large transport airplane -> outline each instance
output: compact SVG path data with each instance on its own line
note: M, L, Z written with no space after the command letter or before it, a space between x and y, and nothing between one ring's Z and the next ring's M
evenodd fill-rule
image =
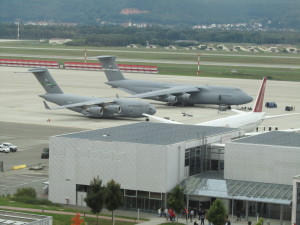
M46 91L46 94L38 95L47 101L48 101L56 104L60 106L50 108L44 100L45 109L55 110L53 109L68 109L82 114L88 117L101 118L126 117L135 117L133 118L144 117L143 113L151 114L152 115L156 113L155 108L150 104L146 102L140 100L136 100L125 98L98 98L81 96L70 94L64 94L58 85L49 72L47 68L36 68L32 69L27 70L34 74L37 79Z
M133 95L132 97L152 99L159 101L166 102L170 105L183 105L206 104L212 104L221 106L242 105L250 102L254 99L239 88L235 87L201 85L193 84L195 85L181 84L167 83L138 80L131 80L125 78L115 62L116 56L98 56L97 58L101 63L108 81L106 84L120 89Z
M263 78L263 79L257 98L252 111L250 112L246 112L238 110L232 109L235 112L239 114L227 117L209 121L196 124L195 125L224 127L235 128L243 128L246 132L250 132L257 128L258 125L264 120L280 117L289 116L299 114L297 113L285 114L269 116L266 116L264 111L263 113L262 111L265 91L267 78ZM154 116L144 114L149 118L166 123L183 124L178 122Z

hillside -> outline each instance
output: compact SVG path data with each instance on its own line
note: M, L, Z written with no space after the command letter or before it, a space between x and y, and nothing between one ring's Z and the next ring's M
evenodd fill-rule
M12 22L18 19L25 21L44 21L53 20L57 22L72 22L80 24L97 24L102 22L119 23L123 23L131 21L135 23L144 23L170 25L183 25L234 23L243 23L258 22L265 24L272 28L289 28L300 29L300 13L299 15L300 4L300 0L195 0L153 0L149 1L145 0L87 0L83 1L75 0L50 0L52 1L44 0L0 0L0 22Z

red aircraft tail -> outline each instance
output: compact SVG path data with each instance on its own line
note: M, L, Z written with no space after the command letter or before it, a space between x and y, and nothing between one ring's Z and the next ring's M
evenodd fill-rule
M262 83L257 97L256 100L254 107L252 111L253 112L262 112L263 103L264 99L264 95L265 91L266 83L267 78L265 77L264 76Z

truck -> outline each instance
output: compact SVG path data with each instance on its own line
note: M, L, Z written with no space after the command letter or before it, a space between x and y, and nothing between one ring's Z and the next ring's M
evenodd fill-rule
M48 159L49 157L49 148L44 148L42 153L41 156L42 159Z

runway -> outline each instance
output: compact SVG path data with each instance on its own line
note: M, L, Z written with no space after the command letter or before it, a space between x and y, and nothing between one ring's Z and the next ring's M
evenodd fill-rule
M80 114L65 109L61 110L54 110L50 111L45 109L41 99L37 95L46 93L32 73L14 73L17 72L27 72L29 68L11 67L0 67L1 90L0 107L1 112L0 123L0 142L10 142L18 146L20 150L18 152L6 154L0 152L0 161L4 161L4 166L5 170L9 170L12 165L19 164L35 165L41 163L47 163L48 160L40 159L40 155L43 148L48 146L48 140L49 136L77 131L110 127L146 121L144 118L132 119L94 119L85 117ZM106 78L103 72L99 71L79 71L52 69L50 72L61 88L65 93L99 97L113 97L117 94L123 97L130 95L122 91L111 87L105 84ZM261 84L261 80L249 80L197 77L171 76L152 74L125 73L125 78L134 79L147 80L188 84L206 84L215 85L236 86L241 88L255 98ZM157 110L156 115L160 117L167 117L174 120L188 124L193 124L228 116L234 114L230 112L225 112L219 113L216 106L171 107L163 103L150 100ZM279 107L275 109L262 109L269 115L289 113L285 111L285 106L294 106L297 113L300 108L300 82L277 81L269 80L267 84L265 96L265 101L275 101ZM262 126L276 126L280 129L300 128L300 115L295 115L297 116L277 118L273 120L268 120L262 123ZM193 116L183 116L182 113L187 113ZM252 101L247 107L254 106ZM49 105L54 106L50 102Z

